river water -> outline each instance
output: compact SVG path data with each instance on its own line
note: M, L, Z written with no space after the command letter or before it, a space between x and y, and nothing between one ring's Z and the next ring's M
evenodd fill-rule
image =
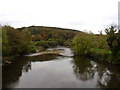
M120 70L118 66L114 66L108 65L102 63L96 62L90 59L82 57L77 57L73 56L72 50L69 49L71 48L62 47L59 47L55 48L50 48L47 50L51 50L62 49L63 51L61 54L64 56L48 55L44 55L28 57L23 57L19 58L14 62L7 66L3 67L3 88L106 88L104 87L113 88L120 88Z

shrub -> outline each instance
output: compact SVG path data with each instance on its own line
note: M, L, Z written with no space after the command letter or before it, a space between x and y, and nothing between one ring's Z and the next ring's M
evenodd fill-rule
M94 44L94 35L92 34L85 34L77 36L73 39L72 44L73 48L75 53L77 54L86 55L90 53L90 49L93 48Z

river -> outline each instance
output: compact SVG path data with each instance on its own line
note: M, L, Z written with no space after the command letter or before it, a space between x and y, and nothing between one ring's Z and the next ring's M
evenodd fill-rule
M7 66L3 67L3 88L106 88L104 87L111 88L120 88L120 70L118 66L114 66L108 65L98 62L96 62L91 59L86 58L82 57L75 57L70 48L62 47L59 47L55 48L50 48L47 50L55 50L60 49L64 51L61 54L64 56L50 55L44 55L34 56L28 57L28 56L17 58L14 62Z

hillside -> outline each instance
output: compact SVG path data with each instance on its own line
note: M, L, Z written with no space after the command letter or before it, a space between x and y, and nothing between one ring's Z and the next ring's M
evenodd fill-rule
M76 30L63 28L53 27L38 26L32 26L28 27L24 27L20 28L17 29L21 31L28 30L31 34L31 40L34 41L57 41L55 42L59 45L65 45L63 44L67 41L70 41L73 37L79 34L85 34L83 32Z
M79 34L83 34L83 32L76 30L68 29L53 27L36 26L25 27L19 28L16 29L10 26L5 26L7 25L3 26L2 25L2 30L3 32L2 37L3 41L2 42L3 46L2 48L3 56L11 56L9 57L13 56L17 56L22 55L29 53L38 51L42 51L46 49L46 48L60 46L70 46L73 38L77 35Z

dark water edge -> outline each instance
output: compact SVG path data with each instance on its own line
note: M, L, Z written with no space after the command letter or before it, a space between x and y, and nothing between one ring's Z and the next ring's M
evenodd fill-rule
M108 65L98 62L94 61L91 59L83 57L71 56L71 50L68 48L63 47L61 48L65 50L65 53L63 53L67 56L48 55L37 56L33 57L21 57L16 60L9 65L3 67L3 79L2 84L3 82L3 88L120 88L120 70L119 66L112 65ZM68 53L68 57L67 55Z

